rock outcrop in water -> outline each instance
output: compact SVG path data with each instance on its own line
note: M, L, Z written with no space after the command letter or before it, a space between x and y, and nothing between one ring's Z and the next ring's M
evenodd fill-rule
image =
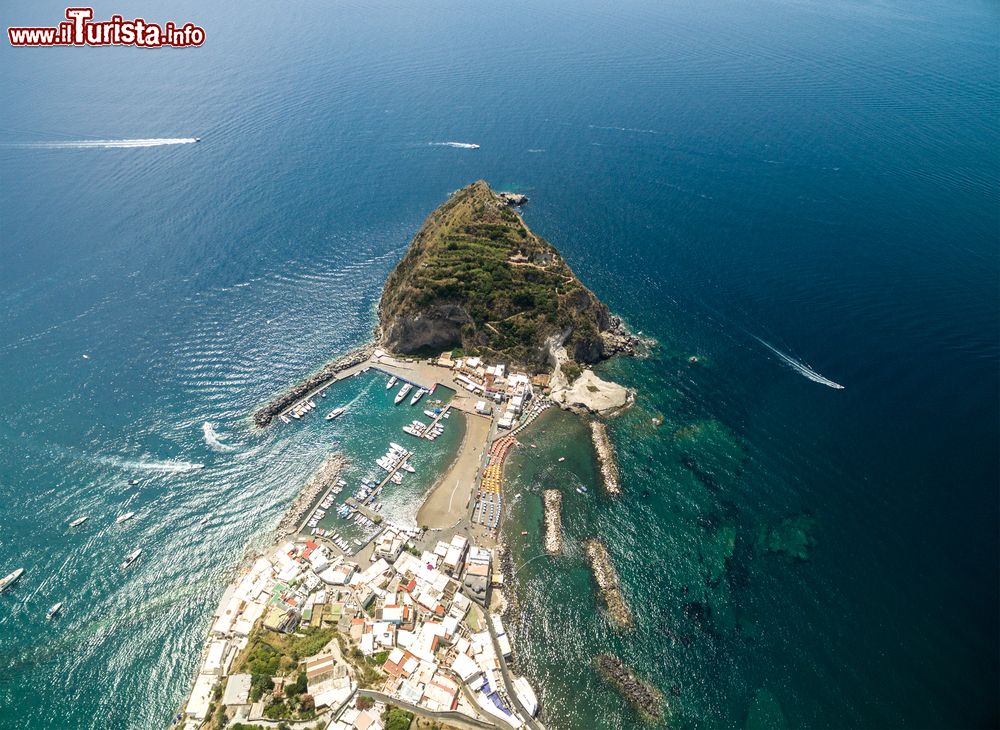
M616 656L606 654L595 657L594 661L596 667L601 674L625 696L646 720L656 721L662 719L664 712L663 695L653 686L639 677Z
M547 489L543 491L544 514L544 547L546 552L551 555L560 554L562 547L561 514L562 495L557 489Z
M619 496L621 492L620 483L620 476L613 444L608 434L606 425L602 422L596 420L591 422L592 439L598 459L605 489L610 496Z
M540 371L550 365L552 341L565 347L573 361L592 364L615 354L633 352L638 342L577 277L555 248L529 230L521 217L482 180L459 190L429 216L386 283L380 303L381 346L390 351L405 354L436 354L455 347L495 360Z
M584 550L591 564L592 570L602 598L607 607L610 618L619 628L630 628L632 624L631 614L622 593L618 574L604 544L594 538L584 543Z

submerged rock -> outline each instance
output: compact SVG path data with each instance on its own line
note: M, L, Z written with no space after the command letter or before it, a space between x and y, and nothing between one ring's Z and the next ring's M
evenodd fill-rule
M767 688L759 688L755 693L750 705L745 726L746 730L782 730L787 727L787 722L777 698Z
M704 483L714 489L725 485L741 473L747 455L734 432L718 420L711 419L690 424L675 431L674 436L682 452L682 463Z
M779 554L790 560L804 561L809 559L811 549L817 544L813 535L816 525L816 519L809 515L804 514L784 519L773 528L762 528L758 538L758 548L766 553Z

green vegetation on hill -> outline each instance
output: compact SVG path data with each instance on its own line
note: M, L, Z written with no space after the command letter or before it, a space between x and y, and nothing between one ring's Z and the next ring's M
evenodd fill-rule
M578 361L589 363L602 359L606 353L600 333L610 327L609 311L576 277L554 247L530 231L516 212L502 202L483 180L457 191L428 218L386 284L380 305L383 344L392 351L413 354L434 354L458 346L464 351L540 369L549 363L545 343L549 336L567 334L566 349Z

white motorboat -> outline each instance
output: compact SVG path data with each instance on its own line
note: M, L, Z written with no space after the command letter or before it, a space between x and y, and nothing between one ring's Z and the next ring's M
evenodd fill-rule
M127 568L138 558L141 553L141 549L137 549L129 554L123 562L121 566L123 570Z
M18 568L0 580L0 593L6 590L12 584L17 581L24 572L24 568Z
M411 383L405 383L401 388L397 394L393 403L398 405L409 393L413 387Z

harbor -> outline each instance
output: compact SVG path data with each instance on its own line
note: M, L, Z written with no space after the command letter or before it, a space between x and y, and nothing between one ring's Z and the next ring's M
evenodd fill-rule
M501 728L537 728L538 698L527 679L513 675L506 663L514 652L499 612L505 604L498 566L498 532L503 512L503 468L508 453L518 446L517 435L552 404L532 387L530 377L473 360L449 363L445 354L436 361L399 360L374 349L367 360L350 364L273 413L277 423L288 428L316 417L315 430L331 429L350 438L323 459L279 522L274 548L249 560L226 592L215 617L194 690L179 718L197 725L219 711L234 721L270 719L281 699L277 696L255 702L244 689L248 655L258 632L331 631L326 647L304 664L316 711L332 727L358 727L359 713L349 700L362 696L385 697L426 716ZM389 515L411 480L430 485L417 493L421 502L416 525ZM375 437L353 436L352 420L359 403L382 404ZM377 678L343 651L344 641L363 657L378 657ZM446 634L434 627L443 615ZM309 667L315 665L332 668L315 674ZM294 719L301 707L282 717Z

